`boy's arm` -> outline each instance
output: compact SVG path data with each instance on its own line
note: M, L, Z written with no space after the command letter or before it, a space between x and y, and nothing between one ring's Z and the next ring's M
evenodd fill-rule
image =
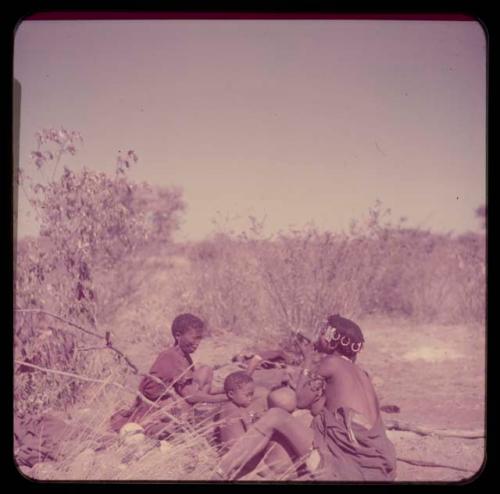
M198 384L193 383L184 386L178 390L179 394L190 404L201 403L218 403L223 402L228 400L228 399L225 393L221 393L213 394L206 392L200 390Z

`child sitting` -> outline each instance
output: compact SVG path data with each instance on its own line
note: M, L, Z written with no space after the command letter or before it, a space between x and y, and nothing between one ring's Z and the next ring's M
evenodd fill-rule
M296 386L298 407L309 408L314 417L310 427L305 427L292 415L279 408L270 409L240 437L222 459L212 479L228 480L236 478L248 461L266 449L277 434L285 438L299 457L305 458L309 473L317 479L349 481L393 481L396 476L396 455L394 446L387 436L380 413L377 395L368 374L356 364L356 358L364 345L364 338L360 327L352 321L337 314L329 316L314 344L304 342L302 348L304 359L303 368Z
M203 336L204 322L193 314L181 314L175 318L172 324L171 331L175 341L174 345L160 353L149 372L142 380L138 389L147 401L138 396L131 409L117 411L111 418L111 429L118 433L125 423L134 422L143 426L148 436L162 439L168 436L172 430L171 418L185 410L195 403L204 402L216 403L227 400L225 393L215 393L212 389L213 370L207 366L201 366L195 369L191 356L196 350ZM169 410L170 414L159 418L155 411L173 404L173 399L176 395L180 404L177 409Z
M245 371L239 371L229 374L224 381L224 390L229 401L223 405L218 417L222 423L220 427L220 441L226 449L239 437L246 432L252 423L257 417L257 411L249 407L254 401L255 385L251 375Z
M294 391L286 387L280 387L270 391L267 397L267 402L263 407L255 397L255 384L251 375L254 369L253 365L259 362L254 358L246 371L233 372L226 377L224 383L224 389L229 401L223 405L218 417L220 422L218 438L222 446L222 452L226 451L241 437L248 431L252 424L260 418L267 409L275 407L283 408L290 413L296 409L296 399ZM293 467L292 457L293 453L282 437L275 437L264 451L250 459L242 468L238 475L238 479L246 475L256 468L259 463L263 460L264 465L260 468L259 474L265 477L279 474Z

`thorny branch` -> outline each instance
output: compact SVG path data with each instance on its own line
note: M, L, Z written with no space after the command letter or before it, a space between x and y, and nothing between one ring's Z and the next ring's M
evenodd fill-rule
M168 413L163 407L156 402L150 400L139 391L135 391L123 385L105 380L88 377L73 373L51 369L39 366L20 360L14 360L15 363L22 366L26 366L43 372L66 376L85 381L114 386L140 397L146 403L157 409L162 409L161 414L178 424L190 429L190 428L187 424L181 423L179 419L173 415ZM189 366L180 377L193 367Z
M82 331L87 334L104 340L103 336L93 332L74 323L65 319L58 315L45 310L39 309L29 309L15 308L13 311L23 313L39 313L48 315Z
M74 378L85 381L105 384L114 386L124 390L128 392L139 396L143 400L147 403L157 408L161 406L145 397L140 391L135 391L125 386L118 383L110 382L106 380L91 378L90 377L68 372L45 368L37 365L20 360L14 360L15 363L19 365L28 367L48 373L56 374Z
M454 437L470 439L477 439L485 437L484 430L475 430L469 431L450 429L433 429L426 427L417 426L407 423L399 421L387 419L384 419L384 424L388 430L395 430L412 432L416 434L422 435L450 437Z
M37 309L29 309L15 308L14 311L22 313L37 313L44 314L50 316L75 328L87 334L95 337L105 341L105 347L97 347L91 349L108 349L114 352L119 355L134 372L135 374L139 374L139 371L136 365L132 363L128 357L121 351L112 345L110 338L110 333L106 332L105 336L100 335L78 325L73 322L69 321L58 315L45 310Z

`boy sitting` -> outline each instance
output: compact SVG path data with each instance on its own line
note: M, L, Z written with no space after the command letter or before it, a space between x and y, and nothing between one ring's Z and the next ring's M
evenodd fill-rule
M282 408L291 413L296 409L296 399L294 391L286 387L280 387L270 391L267 397L267 401L264 405L254 396L255 390L255 384L251 375L258 360L253 359L247 370L234 372L228 375L224 382L224 389L229 401L223 405L218 417L220 422L219 431L219 440L222 446L222 452L227 451L234 443L238 439L245 434L254 422L260 418L266 409L276 407ZM293 467L293 453L282 437L274 437L266 449L249 460L240 471L237 478L241 478L255 469L263 459L264 466L259 467L259 475L266 477L279 475Z
M394 446L387 436L381 416L376 392L367 373L355 363L357 355L364 345L364 338L360 327L350 320L335 314L328 318L314 344L304 343L302 349L304 356L303 369L296 385L298 408L309 408L314 417L310 427L304 427L295 417L279 408L270 409L235 443L222 459L212 479L234 479L250 459L266 449L277 433L285 438L299 457L305 457L309 472L317 479L351 481L393 481L396 476L396 454Z
M195 370L191 356L196 350L203 336L204 322L196 316L187 313L179 315L174 319L171 329L175 342L173 346L160 353L149 372L142 380L139 386L139 391L149 401L147 402L138 396L132 407L128 410L120 410L111 417L111 429L118 433L125 423L134 422L143 426L146 435L159 439L165 439L172 431L171 417L178 415L196 403L205 402L214 403L228 400L223 392L216 393L211 389L212 384L213 370L207 366L201 366ZM166 405L172 405L177 394L177 408L169 410L170 415L159 416L155 411L167 408Z

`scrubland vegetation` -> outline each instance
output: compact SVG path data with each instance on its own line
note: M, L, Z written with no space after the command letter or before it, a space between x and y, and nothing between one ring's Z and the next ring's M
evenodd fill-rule
M437 233L405 226L405 220L395 220L379 201L363 217L354 220L349 232L323 232L312 227L301 231L284 231L269 238L256 218L249 218L247 231L232 233L219 229L202 241L182 244L172 241L185 209L180 188L133 183L127 176L128 167L141 165L133 151L118 157L115 175L110 176L87 168L75 172L71 167L71 155L77 152L81 137L75 132L53 129L40 132L33 162L37 175L29 178L23 168L18 176L19 194L26 193L41 225L39 236L19 239L15 247L14 404L16 414L37 416L48 410L65 411L93 408L92 420L86 422L96 436L81 438L65 450L66 467L53 475L68 479L73 474L69 465L90 442L105 434L106 419L120 404L129 403L134 396L109 382L130 386L139 372L146 372L160 346L168 344L170 323L177 313L188 311L198 314L207 322L209 333L230 338L243 337L259 341L285 341L292 331L311 332L326 315L336 312L355 319L372 317L403 318L414 323L461 324L484 328L486 287L485 230L458 235ZM204 434L191 432L189 437L172 443L168 453L138 467L135 478L160 478L153 472L171 470L171 478L202 478L217 461L207 452ZM203 453L198 466L180 472L181 458L192 459L192 447ZM117 476L93 466L87 475ZM78 379L49 371L53 370L86 377L100 382ZM476 215L485 219L486 210L479 208ZM230 360L231 354L220 355L221 363Z

